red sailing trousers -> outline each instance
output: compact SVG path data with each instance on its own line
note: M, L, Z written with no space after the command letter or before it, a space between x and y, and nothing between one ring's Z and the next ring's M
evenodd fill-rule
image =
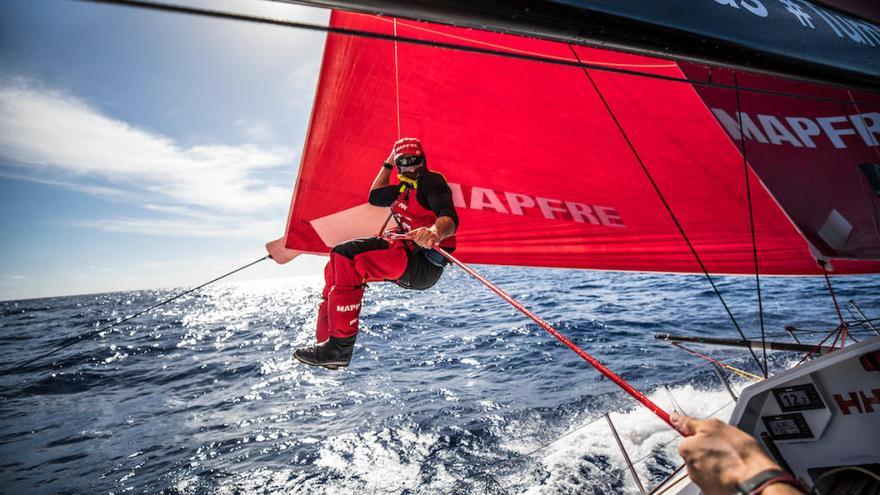
M353 240L337 245L331 252L329 261L325 268L325 286L322 293L322 301L318 310L316 337L318 342L323 342L331 336L339 338L351 337L357 334L360 310L365 284L373 281L396 280L401 277L406 269L408 260L408 251L402 242L391 242L378 237Z

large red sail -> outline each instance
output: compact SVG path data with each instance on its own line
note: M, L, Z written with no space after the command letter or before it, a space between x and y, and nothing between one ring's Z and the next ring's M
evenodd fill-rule
M444 174L452 187L461 222L456 256L464 261L492 264L694 273L701 271L670 211L710 273L754 274L754 259L741 143L720 111L737 118L737 94L729 89L698 89L687 83L420 45L331 33L327 40L315 105L284 241L289 249L325 254L336 242L378 232L388 211L367 205L368 189L392 143L400 136L417 136L424 144L429 167ZM869 197L857 205L843 200L859 177L848 170L849 182L827 194L818 214L810 206L795 208L797 192L789 192L785 177L804 158L781 150L770 157L747 140L746 156L760 176L749 173L759 267L762 274L821 274L804 238L818 242L803 214L826 218L838 203L849 228L832 227L837 249L816 245L824 255L858 260L833 259L834 273L877 273L880 269L880 243L877 236L877 197ZM699 69L648 57L473 30L334 11L330 25L400 36L615 67L676 78L709 77ZM880 131L865 117L866 131L841 137L852 146L835 147L835 141L815 139L812 152L823 153L807 171L828 166L833 176L838 163L879 163L876 144ZM741 94L740 105L749 105L743 115L786 114L817 119L832 110L810 100L765 95L766 100ZM859 104L860 116L878 111L877 99ZM848 108L837 113L849 116L856 111Z

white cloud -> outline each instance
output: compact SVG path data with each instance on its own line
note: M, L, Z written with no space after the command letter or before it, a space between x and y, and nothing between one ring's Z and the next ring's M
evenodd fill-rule
M289 184L274 184L267 176L287 168L293 176L294 158L291 150L248 144L234 145L211 143L183 148L171 138L135 127L106 115L80 99L62 92L41 88L32 83L20 82L0 84L0 155L17 169L19 173L4 175L60 186L98 196L118 199L127 198L171 219L152 220L123 218L86 222L81 225L112 231L169 235L230 236L245 235L256 231L251 218L285 211L290 197ZM254 120L248 129L268 139L272 133L271 126ZM275 225L275 232L284 227Z
M261 241L276 237L283 231L284 227L277 219L253 221L241 218L231 219L222 215L218 215L210 220L205 220L189 218L179 219L158 219L128 218L124 217L109 219L103 219L73 223L77 226L98 229L110 232L142 234L142 235L199 237L255 239Z

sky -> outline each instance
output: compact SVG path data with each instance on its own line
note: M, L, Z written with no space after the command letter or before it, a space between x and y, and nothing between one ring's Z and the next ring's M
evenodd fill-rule
M282 236L308 124L325 38L325 33L66 0L31 0L0 3L0 300L7 300L149 288L193 286L265 255L264 243ZM327 25L330 11L260 0L189 1L180 4ZM235 277L235 281L320 273L323 258L304 255L283 267L267 260Z

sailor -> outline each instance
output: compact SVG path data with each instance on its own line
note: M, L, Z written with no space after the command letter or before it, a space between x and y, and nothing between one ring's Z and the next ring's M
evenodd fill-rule
M420 141L414 138L403 138L396 142L371 186L368 202L375 206L390 207L395 224L390 232L405 234L406 239L392 240L379 236L351 240L337 245L331 250L330 259L325 268L325 283L318 311L316 336L318 344L294 351L294 358L306 364L335 369L349 364L357 334L362 298L367 282L392 281L407 289L424 290L433 286L443 273L446 259L432 247L439 246L450 252L455 248L455 233L459 221L453 203L451 191L443 175L428 169L425 154ZM398 184L389 184L394 165L398 168Z

